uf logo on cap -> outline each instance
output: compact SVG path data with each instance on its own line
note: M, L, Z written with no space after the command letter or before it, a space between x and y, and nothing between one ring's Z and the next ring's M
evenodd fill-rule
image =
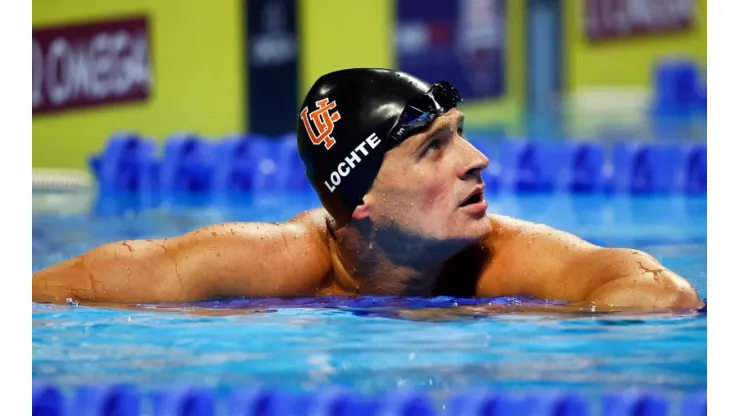
M342 118L338 111L330 112L337 106L335 101L330 102L327 97L316 102L317 109L309 113L307 107L302 110L300 115L310 139L315 146L323 143L328 151L335 143L335 139L331 135L334 129L334 123ZM312 124L317 128L315 133Z

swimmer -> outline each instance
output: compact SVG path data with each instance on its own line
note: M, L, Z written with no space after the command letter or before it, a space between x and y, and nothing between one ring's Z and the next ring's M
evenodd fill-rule
M307 211L283 223L252 222L217 224L166 239L111 242L33 274L33 302L121 304L196 301L224 297L258 297L386 295L479 297L528 296L585 305L602 310L689 310L704 306L695 289L682 277L668 269L647 253L633 249L600 247L548 226L488 212L482 173L490 161L464 137L464 114L457 108L461 98L453 85L443 81L431 85L407 73L389 70L361 68L336 71L320 77L307 94L297 117L298 150L308 177L323 207Z

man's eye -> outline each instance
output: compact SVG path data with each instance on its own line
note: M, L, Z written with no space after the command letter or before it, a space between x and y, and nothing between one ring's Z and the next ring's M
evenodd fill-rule
M431 151L436 150L441 148L442 146L441 140L438 139L432 140L425 150L425 153L429 153Z
M458 127L457 131L458 135L463 136L464 134L464 129L461 125L461 127Z

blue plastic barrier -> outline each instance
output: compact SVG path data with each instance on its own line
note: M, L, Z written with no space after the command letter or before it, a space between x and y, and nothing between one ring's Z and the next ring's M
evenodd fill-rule
M168 138L164 144L164 153L161 161L156 159L156 144L134 135L119 135L112 137L103 153L92 158L91 164L102 194L134 194L158 201L174 202L181 196L203 196L221 199L236 195L261 194L277 192L306 191L311 189L298 153L294 134L273 138L257 135L233 136L218 140L209 140L188 134L178 134ZM644 143L622 142L609 146L602 142L580 142L492 141L480 136L468 140L490 159L489 167L481 173L489 191L598 193L609 192L642 194L663 193L706 193L707 152L705 143Z
M563 188L567 180L570 156L573 149L570 145L560 142L507 141L502 143L500 158L502 186L507 189L528 192L549 192Z
M211 193L213 189L214 168L217 162L216 153L216 143L196 135L186 134L177 134L168 138L164 147L164 155L160 170L160 183L164 200L169 201L176 199L178 195L206 195Z
M590 414L588 404L584 399L576 395L557 392L534 395L526 397L526 412L530 414L536 414L566 416L586 416Z
M89 164L98 184L101 193L118 193L151 194L156 192L158 184L158 163L156 157L157 144L152 140L144 138L132 133L121 133L111 137L106 147L100 154L92 156L89 160Z
M83 416L111 415L120 416L135 416L140 414L140 398L138 393L132 386L112 386L108 387L94 386L80 386L76 390L69 404L68 413Z
M590 414L587 401L581 397L556 391L539 394L521 395L513 395L499 394L485 390L475 390L455 395L450 404L450 410L451 414L462 416L495 415L523 414L530 415L586 416Z
M217 146L217 155L218 163L215 168L213 185L215 194L219 195L241 193L247 192L250 188L251 174L252 169L247 160L247 148L245 138L240 136L223 138Z
M680 416L692 416L696 415L707 416L707 394L706 390L686 395L681 406Z
M661 144L619 143L613 148L613 174L612 189L616 192L622 192L639 194L668 193L675 191L675 179L681 167L679 162L680 156L680 150L678 146Z
M300 158L297 147L297 142L294 134L287 134L279 138L279 157L281 169L279 182L282 190L293 191L301 191L313 189L312 188L306 176L304 165Z
M330 388L321 391L316 395L309 408L308 414L340 416L373 416L378 411L378 402L363 397L349 390L336 388Z
M171 390L155 392L153 396L153 416L179 416L183 415L212 416L216 416L216 411L217 401L213 392L209 390L201 388L186 389L179 388Z
M234 193L286 191L298 191L310 189L310 185L303 170L303 166L297 150L297 144L293 135L287 135L276 139L258 135L245 136L228 138L222 142L218 150L219 158L219 163L216 169L214 188L217 194Z
M670 413L670 403L666 398L655 395L628 392L623 394L613 394L605 396L602 406L603 416L629 416L633 415L648 416L668 416Z
M703 194L707 192L707 148L703 145L698 144L684 147L683 146L679 160L679 174L677 175L676 188L681 191L688 194Z
M576 143L569 154L570 156L568 163L569 173L566 190L575 193L589 193L600 192L604 190L606 179L604 170L605 162L604 148L594 143Z
M32 393L33 400L32 409L32 414L40 416L62 416L65 412L65 404L64 397L60 391L54 386L49 386L45 385L41 386L34 385Z
M586 416L591 415L614 416L706 416L706 390L689 393L682 396L668 396L631 391L605 395L595 403L577 394L556 390L522 394L476 389L454 393L447 399L434 398L423 391L399 390L386 395L365 396L344 388L331 387L311 393L274 390L259 387L239 388L220 394L211 389L199 387L183 387L164 389L146 393L126 385L79 386L66 396L56 386L36 384L33 389L33 414L63 416L136 416L146 414L157 416L283 416L430 416L452 414L458 416L501 416L506 415L537 416ZM442 409L441 402L446 403L446 409Z
M384 397L381 397L375 411L375 415L380 416L434 416L436 413L433 404L429 398L421 392L402 390Z

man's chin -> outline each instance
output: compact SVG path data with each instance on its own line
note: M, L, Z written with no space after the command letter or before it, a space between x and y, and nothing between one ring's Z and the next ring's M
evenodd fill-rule
M483 217L485 218L475 219L469 218L455 230L455 236L453 239L459 240L465 243L475 243L487 237L492 231L492 226L487 216Z
M479 240L484 238L488 236L492 231L492 225L487 214L482 217L471 221L471 225L469 227L471 236L471 239Z

